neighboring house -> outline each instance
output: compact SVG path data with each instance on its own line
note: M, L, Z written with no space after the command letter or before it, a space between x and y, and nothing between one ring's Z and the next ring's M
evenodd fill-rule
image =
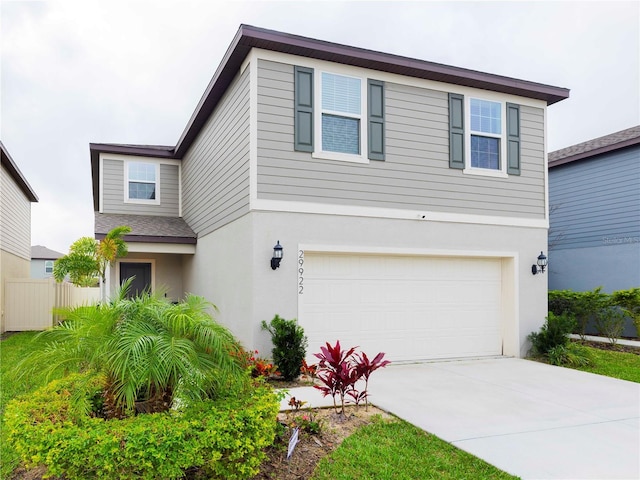
M551 210L549 244L549 288L585 291L602 286L605 293L640 286L640 125L631 128L549 153L549 202Z
M31 278L49 278L53 277L53 269L55 260L65 255L63 254L43 246L38 245L31 247Z
M547 244L548 215L545 139L547 107L568 97L567 89L408 58L242 25L175 147L90 144L97 239L123 223L134 229L126 238L131 254L109 271L111 289L133 273L140 287L163 288L173 301L188 291L205 297L219 307L217 317L247 346L268 354L272 344L259 323L276 315L298 319L309 339L309 356L327 341L362 347L368 353L386 352L390 360L405 361L438 358L526 354L528 334L540 328L547 313L547 277L531 274L531 266ZM283 247L283 262L274 270L271 260L277 242Z
M5 332L5 301L4 292L6 279L17 278L29 278L31 231L31 203L39 201L36 194L23 175L2 142L0 142L1 169L0 186L0 324L0 332Z

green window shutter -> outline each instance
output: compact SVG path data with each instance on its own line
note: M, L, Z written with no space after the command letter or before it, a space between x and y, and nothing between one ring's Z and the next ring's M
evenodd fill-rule
M384 82L369 79L368 82L368 146L368 159L385 161L385 139L384 116Z
M506 105L507 118L507 174L520 175L521 171L520 158L520 114L519 105L508 103Z
M314 71L310 68L295 66L294 69L294 116L294 147L295 151L313 152L314 145L313 138L313 81Z
M449 146L450 168L465 169L464 152L464 96L459 94L455 94L449 93L449 136L450 142Z

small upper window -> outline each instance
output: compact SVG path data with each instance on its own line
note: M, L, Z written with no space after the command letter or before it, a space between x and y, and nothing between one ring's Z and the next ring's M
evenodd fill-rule
M54 261L50 260L45 260L45 274L52 274L53 272L54 265Z
M471 98L470 103L470 147L471 152L470 165L473 168L479 168L495 170L501 170L501 156L502 116L502 103Z
M146 200L153 201L157 200L157 165L150 163L129 162L128 165L128 200Z
M360 78L349 77L330 73L322 72L321 80L322 84L321 96L322 112L321 124L322 128L322 150L326 152L335 152L356 155L360 155L361 151L362 82Z

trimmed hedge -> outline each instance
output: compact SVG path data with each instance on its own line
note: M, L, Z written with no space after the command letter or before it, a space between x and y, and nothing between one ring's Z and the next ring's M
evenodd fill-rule
M183 477L187 469L198 468L209 478L242 479L256 475L265 456L263 449L274 440L279 403L271 389L263 386L253 388L240 398L201 402L179 411L151 414L143 414L121 420L107 420L86 414L86 406L94 408L104 384L104 378L97 375L76 374L52 382L31 394L15 399L6 406L5 419L8 438L28 468L45 465L49 475L64 476L70 480L91 478L106 479L174 479Z
M549 311L556 315L568 314L575 317L578 323L578 329L576 333L584 334L590 320L595 321L602 311L610 307L615 307L621 309L625 315L631 318L637 330L638 337L640 334L640 288L634 288L616 291L610 294L603 293L600 286L592 291L578 292L570 290L551 290L548 294L548 305Z

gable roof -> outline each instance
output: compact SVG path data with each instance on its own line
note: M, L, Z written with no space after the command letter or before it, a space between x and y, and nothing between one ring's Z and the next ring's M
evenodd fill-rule
M64 254L50 249L44 246L37 245L35 246L31 246L31 259L51 260L55 260L64 256Z
M257 48L407 76L510 94L545 101L548 106L569 97L569 89L447 65L340 44L310 38L241 24L236 34L189 120L175 147L142 145L90 144L93 184L94 210L98 211L99 153L113 153L181 159L190 147L235 77L252 48Z
M33 189L29 184L24 176L17 166L15 162L2 142L0 140L0 149L1 165L5 167L21 190L30 202L38 202L38 198Z
M640 144L640 125L611 134L600 137L555 151L548 154L548 166L551 168L572 162L589 158L598 155L628 147Z

